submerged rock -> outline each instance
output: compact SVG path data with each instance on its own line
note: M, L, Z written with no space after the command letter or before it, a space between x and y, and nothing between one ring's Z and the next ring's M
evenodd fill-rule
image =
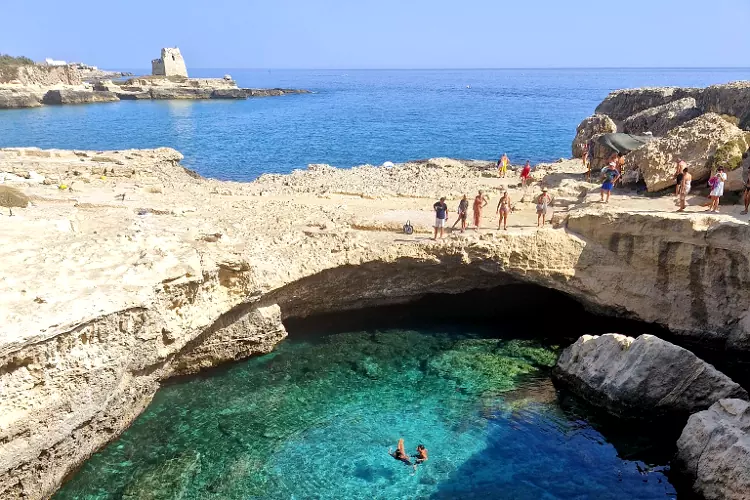
M686 473L694 479L693 489L707 499L746 500L750 497L750 403L737 399L722 399L712 405L709 409L693 414L689 419L677 443L680 464Z
M708 179L712 168L720 164L730 171L740 165L742 152L746 151L750 142L750 135L715 113L708 113L692 120L679 127L673 129L664 137L656 139L645 146L627 156L625 166L626 171L638 169L650 192L658 191L675 185L675 165L679 158L686 161L694 183Z
M201 461L200 454L195 451L188 451L177 457L163 462L140 474L126 487L122 495L122 500L179 499L184 498L188 492L193 478L201 471Z
M640 135L646 132L650 132L656 136L663 136L670 130L680 125L701 115L701 111L698 107L695 98L688 97L642 111L631 116L624 120L624 132L629 134Z
M606 115L597 113L583 120L578 126L576 131L576 135L572 144L572 151L573 157L578 158L582 157L584 145L597 135L607 133L613 133L617 131L617 127L613 120Z
M562 353L555 368L555 376L575 393L595 405L603 408L615 415L626 417L656 417L668 415L687 415L707 408L720 399L732 397L745 399L749 397L745 390L722 373L687 350L651 335L641 335L637 339L617 334L607 334L600 336L584 335Z

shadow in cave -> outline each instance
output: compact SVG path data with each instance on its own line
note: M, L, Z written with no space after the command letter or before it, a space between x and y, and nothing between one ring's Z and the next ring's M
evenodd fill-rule
M702 344L700 340L674 334L661 325L619 317L616 311L601 310L596 312L589 311L582 303L565 293L538 285L521 283L503 285L489 289L473 290L457 294L430 294L409 303L371 307L304 317L290 317L283 321L290 336L312 340L323 334L396 328L459 330L470 325L476 331L488 337L497 338L509 337L534 339L548 345L568 346L582 335L599 335L609 333L618 333L634 337L644 334L651 334L689 350L727 375L746 389L750 389L750 357L735 353L730 357L719 346Z
M318 315L304 318L286 318L284 323L290 336L312 338L323 333L337 333L353 331L368 331L393 328L417 328L424 329L461 327L469 325L486 335L500 338L508 336L530 338L565 345L585 334L619 333L636 336L646 332L665 338L669 337L669 332L660 326L632 320L596 314L586 310L580 302L561 292L533 284L510 284L484 290L473 290L458 294L430 294L407 304L390 305Z

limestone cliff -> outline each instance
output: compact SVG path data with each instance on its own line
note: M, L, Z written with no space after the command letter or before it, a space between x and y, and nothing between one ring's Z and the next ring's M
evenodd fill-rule
M596 109L599 122L611 119L619 130L632 134L650 133L659 139L627 155L625 180L631 182L644 180L649 191L658 191L675 185L674 169L677 159L685 160L695 181L704 181L720 164L727 170L737 170L750 143L750 136L746 133L750 128L750 82L736 82L711 86L704 89L671 87L659 88L624 89L612 92ZM574 154L580 148L582 131L589 128L592 121L590 116L582 121L573 142ZM742 180L738 173L726 185L727 190L742 190ZM608 157L615 152L605 147L599 157ZM599 159L594 166L601 164Z
M169 149L108 152L1 149L0 169L5 181L20 185L35 203L0 225L0 319L0 431L0 498L42 498L53 491L68 472L121 432L143 410L164 379L269 350L286 335L282 320L316 313L411 301L428 293L453 293L523 282L561 290L598 312L661 323L682 336L730 349L728 353L750 351L750 322L744 305L750 275L748 225L733 223L731 217L677 216L619 207L615 210L589 204L587 196L596 186L580 182L579 161L539 167L534 177L545 178L557 202L569 206L555 216L556 228L535 229L533 206L526 203L539 188L520 192L515 172L503 180L492 176L493 164L438 159L386 168L367 166L345 171L321 165L286 176L270 175L248 184L202 179L180 166L181 154ZM423 236L431 230L433 197L442 194L453 200L483 188L493 199L508 188L516 204L510 232L480 231L433 242ZM407 218L416 226L414 236L398 232ZM660 200L627 200L633 205L659 206ZM481 223L496 224L490 208Z

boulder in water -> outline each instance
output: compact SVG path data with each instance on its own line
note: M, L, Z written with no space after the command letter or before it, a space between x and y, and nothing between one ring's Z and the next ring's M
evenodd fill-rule
M693 414L689 419L677 443L680 466L694 480L693 489L707 499L746 500L750 497L750 403L737 399L722 399L712 405L709 409Z
M600 336L584 335L563 351L558 360L554 371L556 379L564 384L579 396L617 416L634 417L686 416L697 411L704 410L720 399L727 398L748 399L748 393L728 377L687 350L652 335L641 335L637 339L617 334L607 334Z

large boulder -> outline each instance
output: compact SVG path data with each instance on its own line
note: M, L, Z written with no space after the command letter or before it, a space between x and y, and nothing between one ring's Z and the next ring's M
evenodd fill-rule
M578 125L575 138L572 144L572 153L574 158L580 158L583 153L583 146L596 135L607 133L613 133L617 131L616 125L612 119L605 115L601 114L595 114L585 119Z
M683 470L694 479L693 489L708 500L746 500L750 498L750 403L737 399L722 399L712 405L709 409L696 413L690 417L677 443L679 464Z
M721 164L730 172L740 167L743 154L750 144L750 135L715 113L707 113L669 131L665 137L656 139L640 149L633 152L626 157L625 167L626 171L639 170L641 178L645 180L649 192L658 191L675 185L675 166L678 159L685 160L696 183L708 179L712 169Z
M21 88L4 88L0 90L0 109L26 108L33 107L38 107L42 105L42 94L33 90Z
M703 91L699 100L699 105L706 112L714 112L720 114L732 116L737 118L739 126L746 130L750 130L750 82L745 81L719 85L709 86Z
M749 394L745 390L711 365L701 360L690 351L651 335L641 335L637 339L617 334L607 334L600 336L584 335L563 351L559 358L554 372L557 379L583 398L617 416L638 417L685 416L707 408L720 399L727 398L747 399Z
M691 97L698 99L703 89L668 87L666 88L644 88L616 90L610 93L596 109L596 113L606 114L616 121L622 121L631 116L647 109L663 105L682 98Z
M44 96L43 100L44 104L62 105L63 104L79 104L120 101L114 93L107 91L73 90L66 89L59 90L49 90Z
M629 134L640 135L650 131L654 136L663 136L670 130L680 125L701 115L702 113L698 107L695 99L690 97L673 101L663 105L650 108L635 114L625 119L623 123L624 132Z

